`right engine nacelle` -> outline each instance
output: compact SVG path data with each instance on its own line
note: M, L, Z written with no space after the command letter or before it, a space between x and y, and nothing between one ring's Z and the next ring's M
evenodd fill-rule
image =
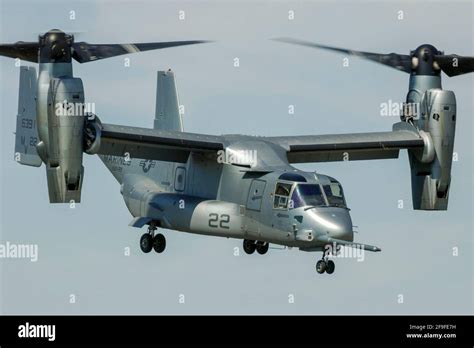
M453 92L440 89L429 89L422 95L419 118L414 121L425 141L425 148L423 152L409 151L411 171L413 208L417 210L447 210L450 183L456 120L456 100Z

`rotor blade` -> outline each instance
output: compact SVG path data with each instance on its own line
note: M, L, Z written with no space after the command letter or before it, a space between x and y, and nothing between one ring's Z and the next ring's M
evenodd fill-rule
M169 42L147 43L117 44L89 44L85 42L78 42L73 44L73 58L80 63L84 63L126 54L158 49L187 45L196 44L209 42L210 41L197 40L193 41L177 41Z
M22 60L38 63L38 58L39 44L36 42L20 42L22 41L12 44L0 44L0 56L3 56L13 58L18 58Z
M359 51L352 50L322 45L311 42L289 38L278 38L274 41L278 41L307 47L324 49L346 54L348 54L356 56L376 62L385 65L389 66L404 72L411 73L412 67L411 60L411 56L393 53L387 54L383 54Z
M467 73L474 72L474 57L460 56L452 54L454 55L435 55L435 60L438 64L441 69L449 76L455 76Z

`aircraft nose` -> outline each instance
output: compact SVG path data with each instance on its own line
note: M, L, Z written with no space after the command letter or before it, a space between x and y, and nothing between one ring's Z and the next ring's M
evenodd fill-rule
M340 207L328 207L320 209L314 209L308 210L309 216L312 221L314 230L317 234L322 233L327 234L331 237L342 240L353 241L353 227L351 218L348 210Z

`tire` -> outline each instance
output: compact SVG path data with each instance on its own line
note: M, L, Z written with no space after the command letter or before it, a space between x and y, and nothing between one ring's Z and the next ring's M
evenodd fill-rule
M246 240L246 238L243 242L243 247L244 251L248 254L252 254L255 252L256 248L256 244L254 241Z
M327 265L325 261L323 260L319 260L316 264L316 271L320 274L324 273L326 269Z
M332 260L328 260L330 261L327 261L326 269L326 273L331 274L334 272L335 268L335 264Z
M256 249L259 254L262 255L266 254L269 248L269 243L259 242L257 242Z
M165 250L166 246L166 240L163 234L157 234L153 239L153 248L157 253L161 253Z
M149 233L146 233L142 235L140 239L140 248L144 253L148 253L152 250L153 246L153 242L152 237Z

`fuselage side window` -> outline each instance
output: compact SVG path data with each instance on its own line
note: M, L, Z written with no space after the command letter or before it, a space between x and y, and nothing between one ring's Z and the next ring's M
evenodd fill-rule
M274 201L274 208L279 209L285 209L287 208L292 184L278 182L275 190Z

